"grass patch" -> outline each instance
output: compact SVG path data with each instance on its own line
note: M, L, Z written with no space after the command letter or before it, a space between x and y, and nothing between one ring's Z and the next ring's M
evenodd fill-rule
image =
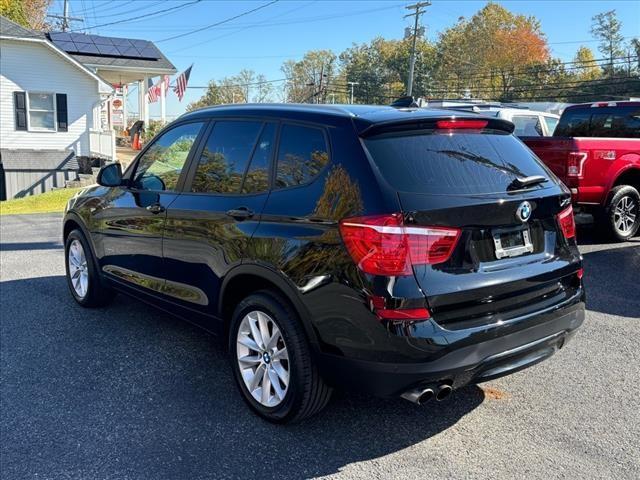
M79 188L65 188L17 199L13 199L0 202L0 215L39 213L62 212L68 200L81 189Z

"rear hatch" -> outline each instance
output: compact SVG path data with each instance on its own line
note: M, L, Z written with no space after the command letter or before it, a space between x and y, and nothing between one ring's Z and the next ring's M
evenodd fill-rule
M413 272L426 297L434 320L450 329L460 329L502 321L553 306L576 295L579 284L576 273L581 264L575 243L575 230L568 191L557 179L511 132L513 126L506 122L488 119L481 121L435 120L417 125L387 126L365 132L364 143L384 182L397 193L406 226L450 228L459 235L446 260L437 263L413 262Z

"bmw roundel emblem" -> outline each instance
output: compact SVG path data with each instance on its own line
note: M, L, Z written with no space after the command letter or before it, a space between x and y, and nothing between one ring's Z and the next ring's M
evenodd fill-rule
M518 219L522 222L526 222L528 221L530 217L532 212L532 208L531 204L527 201L523 201L519 206L516 212L516 215Z

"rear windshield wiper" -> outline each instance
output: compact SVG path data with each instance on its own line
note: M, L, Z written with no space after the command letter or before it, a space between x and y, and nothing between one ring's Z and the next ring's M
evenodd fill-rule
M517 177L507 186L507 190L513 190L525 188L542 183L549 181L546 177L539 175L534 176L522 177Z

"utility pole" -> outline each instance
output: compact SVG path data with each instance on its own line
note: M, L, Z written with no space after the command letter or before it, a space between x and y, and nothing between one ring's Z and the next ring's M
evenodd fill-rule
M350 85L351 92L350 93L350 104L353 104L354 100L354 87L355 85L359 85L359 82L348 82L346 83Z
M69 0L64 0L63 14L62 16L58 15L47 15L47 17L60 19L62 20L61 27L62 31L65 32L69 29L70 21L76 21L83 22L84 20L78 17L69 17Z
M409 74L407 88L407 96L411 96L412 94L414 74L416 55L416 45L419 32L419 21L420 15L424 13L423 8L431 5L430 1L424 1L405 7L408 10L414 10L414 13L405 15L404 18L415 16L413 31L411 32L413 37L410 59Z
M315 103L317 104L321 103L322 95L323 84L324 74L324 64L321 65L320 76L318 92Z

